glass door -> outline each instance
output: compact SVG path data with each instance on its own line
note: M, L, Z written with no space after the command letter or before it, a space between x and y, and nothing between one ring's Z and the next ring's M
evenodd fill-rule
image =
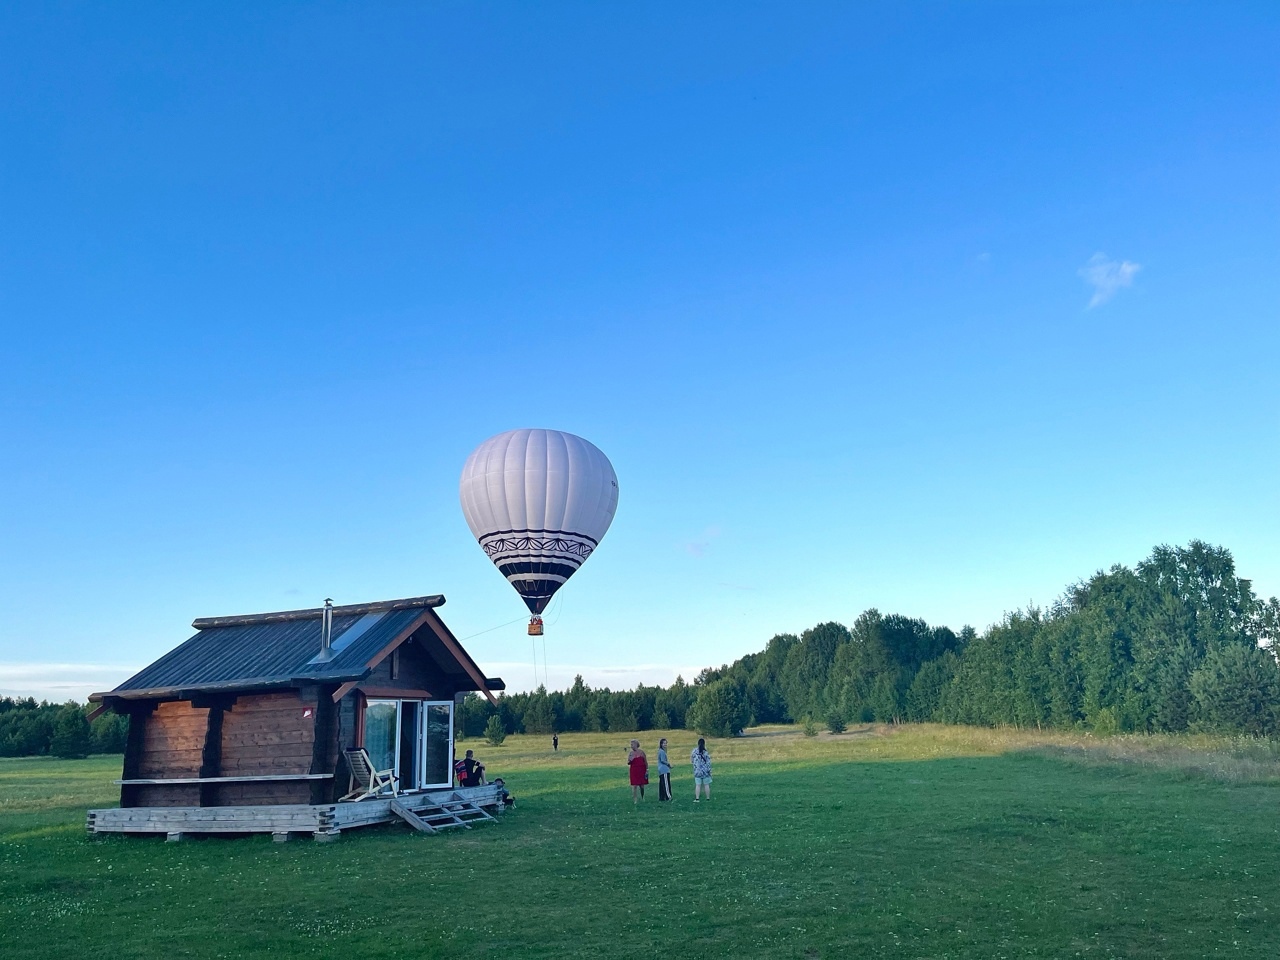
M399 704L399 740L397 760L397 776L402 790L411 790L419 787L421 753L420 749L422 701L412 700L401 700Z
M452 785L453 741L453 701L391 700L371 700L366 703L364 745L376 770L392 769L398 780L398 788L403 791L430 788L446 788Z
M454 703L450 701L423 702L421 778L419 785L424 788L446 788L452 785L453 741L453 713Z
M398 755L398 739L399 731L398 714L399 700L368 700L366 707L364 721L364 746L376 771L395 769Z

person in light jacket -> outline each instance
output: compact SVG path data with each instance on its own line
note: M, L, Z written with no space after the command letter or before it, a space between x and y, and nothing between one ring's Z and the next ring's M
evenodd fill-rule
M667 752L667 738L662 738L659 743L657 758L659 781L659 801L664 802L672 799L671 779L671 769Z

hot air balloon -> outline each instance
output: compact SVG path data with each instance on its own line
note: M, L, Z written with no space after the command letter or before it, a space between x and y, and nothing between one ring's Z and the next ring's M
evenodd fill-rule
M554 595L595 550L612 522L618 499L617 477L607 457L590 442L571 434L547 429L521 429L504 432L481 443L467 459L460 480L460 501L465 518L480 546L525 602L531 615L529 634L542 634L541 615Z

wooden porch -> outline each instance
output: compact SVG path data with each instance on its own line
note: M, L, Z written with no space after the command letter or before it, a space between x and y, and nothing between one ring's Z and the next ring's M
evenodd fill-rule
M470 829L473 823L493 820L493 812L503 810L502 789L493 785L399 794L357 801L322 804L287 804L240 806L169 806L112 808L87 811L86 828L90 834L105 833L165 834L170 842L192 834L270 833L277 842L287 841L292 834L310 834L318 841L334 841L344 830L398 821L426 834L454 828Z

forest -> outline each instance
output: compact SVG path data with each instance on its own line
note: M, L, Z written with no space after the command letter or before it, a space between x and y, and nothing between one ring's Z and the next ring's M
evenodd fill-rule
M587 686L580 675L568 690L503 694L496 707L472 693L465 699L456 722L459 736L499 739L507 733L598 732L689 728L709 736L731 736L757 724L794 722L840 731L848 724L920 722L1088 730L1096 733L1208 731L1256 736L1280 735L1280 672L1275 641L1280 634L1280 601L1256 597L1251 582L1238 576L1230 551L1194 540L1185 547L1159 546L1133 569L1118 565L1070 586L1051 607L1016 610L980 634L968 626L957 631L903 615L867 610L850 626L824 622L798 634L776 634L759 651L717 668L705 668L693 681L617 691ZM88 723L85 706L1 698L0 703L0 756L52 754L66 757L122 750L128 727L123 718L106 714Z
M726 736L762 723L798 722L841 730L847 723L932 721L959 724L1092 730L1096 733L1210 731L1268 737L1280 733L1280 666L1276 658L1280 603L1255 596L1251 582L1238 576L1230 551L1194 540L1185 547L1160 546L1133 569L1118 565L1070 586L1049 609L1018 609L981 634L967 626L957 631L903 615L867 610L851 626L824 622L800 633L773 636L762 649L721 667L704 669L693 682L623 691L591 690L578 677L570 690L504 695L497 709L474 696L465 702L462 726L467 736L480 735L495 714L505 732L626 731L690 727L708 735Z
M91 707L71 701L65 704L38 703L32 698L0 697L0 757L50 755L66 758L83 758L92 753L123 753L128 731L128 718L107 712L90 722L87 717Z

